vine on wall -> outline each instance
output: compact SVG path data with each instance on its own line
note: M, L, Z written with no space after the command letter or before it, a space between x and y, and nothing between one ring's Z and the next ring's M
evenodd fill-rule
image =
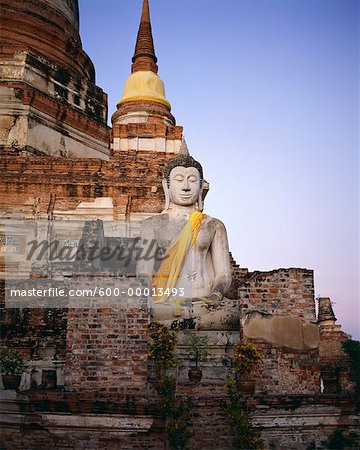
M151 339L149 347L148 359L153 362L156 379L155 383L159 397L158 406L161 413L165 420L165 430L169 447L175 450L182 450L186 448L192 436L191 427L192 402L190 398L177 396L176 389L176 379L173 375L169 374L169 369L175 368L179 365L179 361L176 357L176 335L174 331L169 331L166 326L154 322L149 325L149 334Z

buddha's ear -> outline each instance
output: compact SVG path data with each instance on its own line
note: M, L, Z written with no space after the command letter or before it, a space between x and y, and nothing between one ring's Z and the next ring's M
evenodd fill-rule
M202 212L203 208L204 208L203 199L203 195L204 183L202 179L201 181L201 185L200 189L197 204L198 202L198 210Z
M162 181L162 184L165 196L165 210L168 210L170 207L170 193L169 191L168 182L166 178L165 177Z

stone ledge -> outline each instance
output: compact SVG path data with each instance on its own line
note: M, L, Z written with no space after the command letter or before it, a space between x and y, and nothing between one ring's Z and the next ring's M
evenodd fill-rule
M359 417L355 415L344 415L341 410L341 408L321 408L310 408L306 411L282 412L278 410L268 410L261 413L256 413L252 414L252 422L254 426L264 429L270 428L305 427L316 427L327 426L336 427L346 416L348 422L355 424L359 419Z
M114 433L139 432L147 432L153 424L154 418L147 416L115 415L80 414L78 415L64 413L60 414L51 414L47 413L41 415L46 424L46 428L59 432L67 432L69 427L72 432L81 431L90 431Z
M20 394L12 390L2 390L0 404L1 418L0 423L1 427L17 427L36 423L50 431L57 434L61 434L71 432L83 431L100 433L104 432L113 434L128 433L144 433L148 431L153 424L154 420L153 416L141 415L113 414L82 414L62 413L36 412L32 411L31 405L28 396Z

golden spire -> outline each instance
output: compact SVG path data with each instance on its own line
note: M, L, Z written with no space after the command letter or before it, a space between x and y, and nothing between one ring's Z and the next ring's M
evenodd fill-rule
M150 18L149 5L148 0L143 0L142 12L136 43L134 55L132 59L132 73L139 71L149 70L155 73L158 71L157 60L155 53Z
M149 6L148 0L143 0L142 14L136 43L135 52L132 61L131 75L126 80L124 87L122 99L118 103L118 109L123 103L136 102L142 102L142 108L144 108L144 102L149 102L161 104L170 112L171 107L166 98L164 84L157 74L158 68L155 53L150 21Z

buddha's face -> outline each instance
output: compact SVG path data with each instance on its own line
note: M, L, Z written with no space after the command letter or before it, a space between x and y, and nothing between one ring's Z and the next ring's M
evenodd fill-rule
M176 205L187 206L194 205L198 200L201 187L201 180L199 170L193 167L187 167L177 166L172 169L170 173L170 184L169 191L170 201Z

